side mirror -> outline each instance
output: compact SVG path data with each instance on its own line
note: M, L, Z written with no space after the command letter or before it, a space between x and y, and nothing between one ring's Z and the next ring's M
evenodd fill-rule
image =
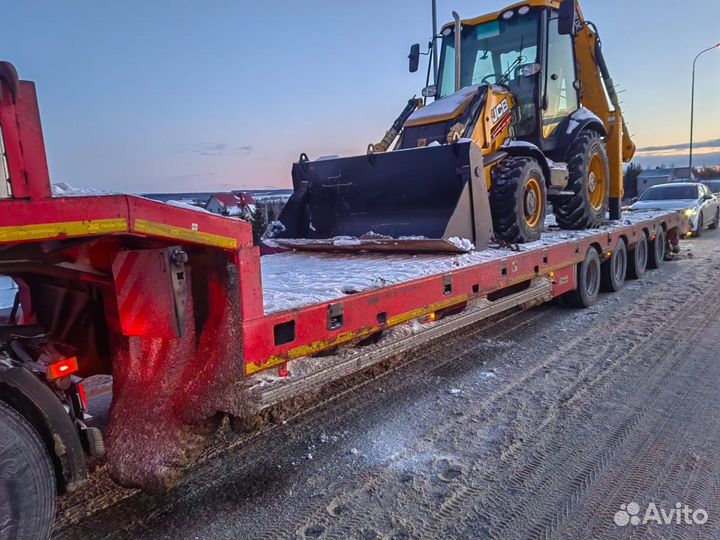
M418 70L419 66L420 48L420 43L416 43L411 46L409 56L408 54L409 64L409 72L414 73Z
M559 7L558 16L558 30L560 35L575 35L575 23L577 14L576 11L576 5L575 0L562 0L562 1Z
M433 84L434 85L425 86L427 87L423 88L422 93L423 97L436 97L437 93L437 86Z

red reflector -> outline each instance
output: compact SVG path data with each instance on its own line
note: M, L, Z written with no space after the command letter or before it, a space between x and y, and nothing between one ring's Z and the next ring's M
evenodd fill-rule
M83 411L87 412L88 411L87 402L86 391L85 393L84 387L82 383L78 383L77 385L78 393L80 397L82 405Z
M48 366L47 377L50 380L55 380L73 374L79 370L77 359L76 357L71 357Z

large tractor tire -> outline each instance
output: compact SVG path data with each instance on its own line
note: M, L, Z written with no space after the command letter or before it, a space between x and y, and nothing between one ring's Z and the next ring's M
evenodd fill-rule
M543 230L547 205L546 184L542 169L534 158L505 158L492 169L492 185L489 195L495 238L511 243L523 243L538 240Z
M25 418L0 400L0 540L18 539L39 540L49 538L55 511L56 484L52 463L45 446L34 428Z
M604 220L608 211L610 172L606 148L601 136L593 130L584 130L577 137L569 149L568 158L568 170L569 178L567 190L574 192L573 196L558 196L552 202L553 210L558 224L562 229L573 230L579 230L598 227Z

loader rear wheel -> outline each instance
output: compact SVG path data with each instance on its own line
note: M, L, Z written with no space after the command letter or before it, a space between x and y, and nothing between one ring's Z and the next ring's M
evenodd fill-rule
M542 169L536 160L531 158L506 158L492 169L492 186L490 190L490 204L495 235L498 239L512 243L522 243L538 240L543 229L546 209L546 185Z
M0 540L11 539L42 539L49 538L54 517L56 488L54 471L50 457L42 440L32 425L14 409L0 401L0 486Z
M562 298L565 304L571 307L578 308L585 308L593 306L597 300L600 289L601 279L601 265L598 253L595 248L590 247L585 258L581 263L577 265L576 276L576 289L564 294Z
M599 133L591 130L585 130L579 134L571 146L568 153L568 167L569 179L567 189L575 194L571 196L558 196L552 202L553 210L558 224L562 229L577 230L598 227L604 220L608 211L609 183L610 178L608 157L605 145Z

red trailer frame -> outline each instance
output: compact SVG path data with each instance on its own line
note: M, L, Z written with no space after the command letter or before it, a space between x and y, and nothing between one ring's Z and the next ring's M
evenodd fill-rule
M112 475L121 483L151 490L170 487L199 452L223 415L242 418L257 413L263 400L252 380L254 374L273 368L282 376L293 361L357 341L415 319L463 309L477 299L521 292L540 277L550 281L552 298L575 290L577 266L592 248L604 259L610 258L620 239L631 249L642 237L652 241L663 232L675 240L687 229L686 220L678 213L668 213L595 232L585 232L549 246L508 253L505 257L414 280L268 315L264 312L260 253L252 244L251 226L244 222L127 195L52 198L34 85L20 80L6 64L0 67L0 123L8 161L6 183L10 196L0 200L0 273L14 277L20 283L22 312L19 324L40 324L57 345L74 349L81 375L113 373L113 398L108 435L108 460Z

